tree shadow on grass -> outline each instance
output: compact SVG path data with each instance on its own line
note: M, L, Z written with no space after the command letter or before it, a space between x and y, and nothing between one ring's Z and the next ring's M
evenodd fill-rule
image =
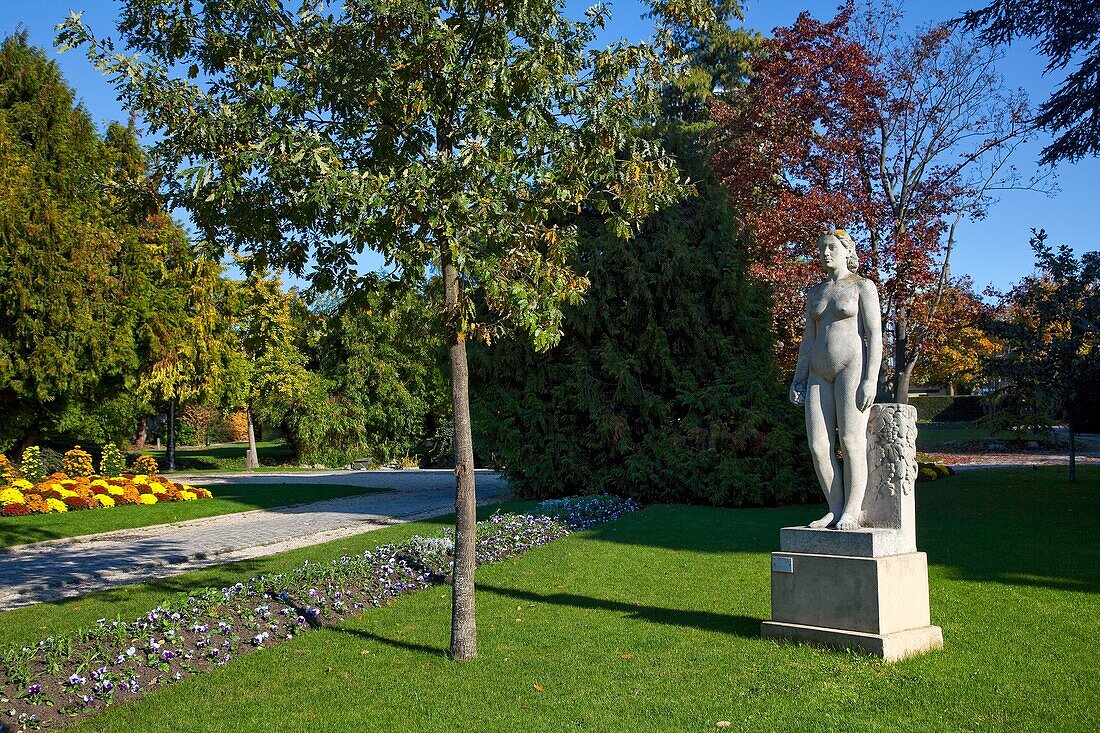
M953 579L1083 592L1100 593L1100 468L1079 468L1079 483L1067 484L1061 467L1046 469L992 469L962 473L951 479L917 486L917 547L928 554L929 564ZM587 536L600 541L708 553L766 553L779 550L779 531L781 527L802 525L823 508L811 506L735 509L670 505L652 507L586 531Z
M435 656L447 656L449 649L387 638L371 632L347 627L342 624L326 628L327 631L344 634L365 640L375 642L406 651L429 654Z
M724 614L698 610L675 609L637 604L566 593L556 593L544 594L497 586L477 584L478 589L484 592L530 603L555 605L620 614L625 617L648 623L682 627L733 635L746 638L760 638L760 625L765 619L740 615Z

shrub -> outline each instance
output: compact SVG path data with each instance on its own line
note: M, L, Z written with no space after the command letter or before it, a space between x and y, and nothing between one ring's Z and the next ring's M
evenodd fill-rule
M36 484L42 481L46 475L41 458L41 449L37 446L29 446L23 452L21 464L20 468L24 477L32 483Z
M153 475L157 473L159 468L157 462L152 456L143 454L138 456L134 461L131 467L135 474Z
M244 409L231 413L225 417L224 423L227 436L230 441L241 442L248 440L248 424L247 413Z
M68 508L64 502L60 499L51 497L45 500L49 511L56 513L63 513L68 511Z
M939 473L932 467L926 465L919 468L917 481L921 482L936 481L939 477Z
M0 490L0 505L21 504L25 502L25 498L24 494L15 488L6 487Z
M62 471L69 476L74 477L85 477L90 476L94 472L92 458L90 454L78 445L65 453L62 463Z
M20 473L13 463L4 454L0 454L0 475L3 485L11 485L14 481L20 477Z
M62 501L69 510L85 510L99 507L99 503L94 499L77 496L65 497Z
M934 468L937 472L939 478L945 478L949 477L953 475L950 469L946 465L940 464L934 464Z
M0 513L4 516L26 516L32 512L26 503L12 503L4 506L2 511Z
M103 446L100 465L100 475L105 476L112 477L120 475L125 469L125 460L122 452L118 446L114 443L108 443Z

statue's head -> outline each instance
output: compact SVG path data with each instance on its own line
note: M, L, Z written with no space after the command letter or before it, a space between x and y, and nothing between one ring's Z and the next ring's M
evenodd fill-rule
M858 269L858 260L855 242L845 230L841 229L833 229L823 234L819 239L818 245L819 251L831 240L836 240L846 251L846 261L847 269L852 273L856 273Z

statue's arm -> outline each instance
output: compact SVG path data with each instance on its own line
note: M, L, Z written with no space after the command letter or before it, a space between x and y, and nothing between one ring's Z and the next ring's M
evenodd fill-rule
M796 404L803 404L809 372L810 356L816 336L816 323L809 312L812 294L807 296L804 330L799 349L797 362L790 392L790 401Z
M863 375L857 395L859 410L867 410L873 402L876 395L882 356L883 342L879 297L874 282L864 278L860 283L859 317L865 343L864 354Z

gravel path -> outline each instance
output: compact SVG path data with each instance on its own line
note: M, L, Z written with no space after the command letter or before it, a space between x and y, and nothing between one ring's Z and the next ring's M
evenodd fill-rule
M82 595L120 585L176 575L201 568L268 555L347 537L385 526L452 512L454 507L454 473L450 470L416 470L238 475L209 475L173 478L212 487L227 483L335 483L385 488L391 491L340 498L288 507L258 510L193 520L185 522L40 542L0 549L0 610ZM505 482L493 471L476 471L479 503L498 501L509 493Z

